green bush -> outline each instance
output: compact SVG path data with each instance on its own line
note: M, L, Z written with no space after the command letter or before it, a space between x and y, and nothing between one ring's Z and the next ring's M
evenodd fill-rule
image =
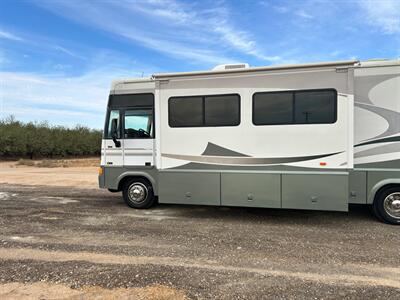
M51 126L46 122L37 123L37 122L24 123L16 120L12 115L6 119L0 120L0 157L7 158L19 157L40 158L44 157L49 158L57 157L84 156L89 156L100 155L100 151L102 135L101 131L87 128L79 125L72 129L60 126Z

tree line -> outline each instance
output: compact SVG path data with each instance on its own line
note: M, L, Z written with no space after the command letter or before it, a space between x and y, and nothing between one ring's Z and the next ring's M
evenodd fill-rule
M44 158L88 156L100 155L101 147L102 131L90 129L86 127L78 125L73 128L69 128L61 126L51 126L46 122L31 122L27 123L21 122L11 116L0 121L0 157L7 158L27 157L31 159L36 158Z

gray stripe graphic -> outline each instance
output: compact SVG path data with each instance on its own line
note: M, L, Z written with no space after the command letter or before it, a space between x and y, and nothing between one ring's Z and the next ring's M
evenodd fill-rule
M379 143L394 142L400 141L400 136L394 136L396 137L391 137L380 139L378 139L370 141L365 142L355 145L355 147L367 145Z
M396 159L396 160L383 161L379 162L375 162L356 164L353 166L356 168L373 168L392 169L400 169L400 159Z
M168 170L191 170L224 171L239 171L243 172L252 171L271 171L275 172L290 171L307 171L328 172L337 171L337 169L328 168L324 167L319 168L305 167L301 167L286 165L254 165L250 166L246 165L247 166L235 165L219 165L200 163L191 162L183 165L171 168L168 168Z
M392 144L386 145L382 145L375 148L362 151L355 153L353 157L358 158L370 156L382 154L392 153L396 153L400 152L400 143L394 143Z
M240 165L245 165L276 164L280 164L305 161L307 160L311 160L320 158L330 156L344 152L345 151L339 152L312 156L290 157L266 158L244 157L235 157L213 156L199 156L189 155L167 154L165 153L161 154L163 157L194 162L206 163L217 164Z

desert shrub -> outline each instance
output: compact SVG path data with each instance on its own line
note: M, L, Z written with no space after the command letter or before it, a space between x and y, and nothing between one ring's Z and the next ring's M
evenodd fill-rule
M52 160L44 159L46 160L42 160L36 164L37 167L46 168L53 168L58 167L58 161L56 160Z
M51 126L46 122L34 122L24 123L17 120L12 116L0 121L0 157L27 157L31 159L36 158L41 158L91 156L99 155L100 151L102 132L99 130L90 129L79 125L74 128L69 128L61 126Z

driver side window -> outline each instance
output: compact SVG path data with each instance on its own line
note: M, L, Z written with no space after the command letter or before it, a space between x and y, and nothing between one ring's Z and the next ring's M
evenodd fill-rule
M153 113L152 109L134 109L132 110L126 110L124 118L124 138L152 138L154 129L153 126Z
M108 139L112 139L112 121L113 119L117 119L117 126L118 130L117 134L117 138L120 138L120 131L119 133L120 125L120 114L119 110L111 110L109 114L108 126L107 133L107 137Z

